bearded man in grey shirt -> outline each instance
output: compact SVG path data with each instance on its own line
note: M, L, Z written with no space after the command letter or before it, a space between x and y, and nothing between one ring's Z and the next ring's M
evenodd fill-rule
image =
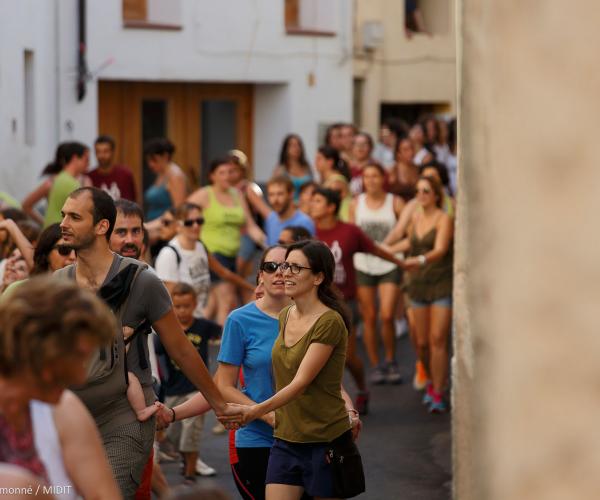
M71 277L82 287L97 291L112 286L113 292L119 293L119 276L129 265L142 266L128 282L129 292L120 311L121 325L136 328L145 321L153 327L170 356L181 368L185 375L203 394L221 421L230 425L239 420L239 411L226 403L197 352L186 337L175 315L168 292L157 276L141 263L132 259L126 259L110 251L109 240L117 217L113 199L100 189L85 187L73 191L63 206L61 228L64 244L72 247L77 253L77 263L56 272L65 277ZM116 369L99 383L89 383L76 391L90 411L98 426L116 480L125 498L133 498L152 448L155 423L153 418L141 423L127 400L125 370ZM142 385L148 406L155 400L149 363L147 342L133 342L127 356L117 351L115 358L123 364L125 357L127 369L135 374Z

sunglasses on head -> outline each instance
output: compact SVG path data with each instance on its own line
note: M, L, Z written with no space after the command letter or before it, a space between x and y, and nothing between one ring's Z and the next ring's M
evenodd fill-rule
M201 225L204 223L204 218L202 217L197 217L199 218L192 219L188 219L184 221L183 220L183 225L187 227L190 227L194 225L194 224Z
M61 256L68 256L72 252L72 248L68 246L64 245L55 245L52 249L56 249Z

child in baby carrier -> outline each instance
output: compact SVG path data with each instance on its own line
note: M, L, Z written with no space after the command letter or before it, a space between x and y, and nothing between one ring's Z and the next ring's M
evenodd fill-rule
M138 421L143 422L152 417L160 408L160 404L158 401L149 406L146 406L145 398L141 384L136 375L132 372L128 370L127 375L128 379L127 398L137 417ZM123 326L123 335L125 343L126 355L130 346L130 341L135 331L132 327Z

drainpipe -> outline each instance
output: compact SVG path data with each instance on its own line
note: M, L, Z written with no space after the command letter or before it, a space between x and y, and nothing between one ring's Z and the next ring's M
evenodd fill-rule
M86 94L86 81L88 72L86 60L86 0L78 0L78 40L79 44L78 49L78 69L77 92L77 99L80 103L84 98Z

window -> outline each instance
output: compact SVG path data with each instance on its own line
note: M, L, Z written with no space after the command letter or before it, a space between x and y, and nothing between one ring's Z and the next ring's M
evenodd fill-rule
M447 35L449 31L451 7L449 0L405 0L405 27L408 35L415 33L421 33L441 35Z
M122 14L125 28L165 29L177 30L181 28L181 0L122 0Z
M223 156L224 153L236 147L237 113L237 105L235 101L222 99L207 99L200 102L200 112L201 122L200 127L201 135L200 140L201 164L204 168L200 171L201 182L203 186L208 183L208 167L213 159Z
M33 51L25 50L24 55L24 138L25 144L33 147L35 138L34 131L34 126L35 122L34 115L35 106L34 89L34 55Z
M287 35L335 36L334 25L334 4L333 0L285 0L285 26Z

